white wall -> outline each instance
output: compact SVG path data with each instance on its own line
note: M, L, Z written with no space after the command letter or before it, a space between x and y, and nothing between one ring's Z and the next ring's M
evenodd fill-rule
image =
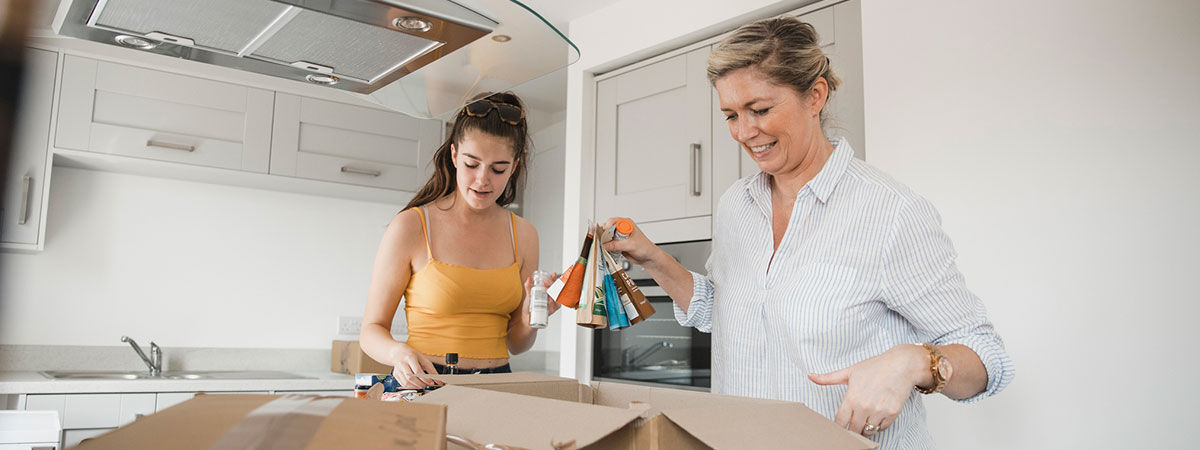
M539 266L542 271L561 272L565 266L561 264L563 250L560 245L562 240L563 204L565 122L561 115L549 118L558 120L532 134L534 153L529 162L529 171L522 201L522 215L537 228L539 240ZM533 350L558 352L560 347L559 337L562 324L556 321L550 321L550 325L539 332Z
M391 205L57 167L53 170L45 250L37 254L0 253L0 344L75 345L118 345L121 334L143 341L153 340L165 347L326 348L335 334L338 315L362 316L375 252L386 225L403 204Z
M957 2L864 0L862 5L866 136L872 162L934 201L960 254L959 264L973 290L982 297L1017 366L1017 378L1002 395L966 407L935 396L928 404L932 432L942 449L1192 447L1190 406L1200 403L1200 390L1191 381L1200 365L1190 347L1200 341L1200 299L1187 283L1200 273L1200 180L1192 171L1200 165L1200 87L1198 3L1165 1L1132 3L1071 1ZM567 178L563 248L578 247L580 219L592 206L582 186L590 186L592 75L707 37L754 18L796 7L776 3L660 0L652 3L628 0L571 22L571 38L582 48L582 60L569 68L566 170L581 179ZM585 333L563 333L563 374L585 377L591 365L568 354L575 345L587 347ZM637 33L611 33L613 22Z
M931 430L943 448L1194 448L1194 406L1200 402L1194 344L1200 341L1200 298L1192 284L1200 270L1200 178L1194 173L1200 165L1200 26L1200 3L1162 0L1146 2L1024 0L1015 2L865 1L863 8L866 131L871 162L933 200L961 255L959 261L972 289L984 299L1016 365L1016 380L1002 395L970 407L930 401Z

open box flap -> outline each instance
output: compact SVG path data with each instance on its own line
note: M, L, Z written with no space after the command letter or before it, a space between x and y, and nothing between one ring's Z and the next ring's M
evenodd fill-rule
M783 448L820 450L831 449L865 450L877 448L878 444L842 428L799 403L766 402L759 404L731 404L718 407L710 406L695 408L678 408L661 411L664 416L714 449L771 448Z
M394 444L399 441L413 448L444 448L446 408L442 405L425 405L372 401L352 398L336 397L231 394L227 395L202 395L159 412L144 417L104 435L83 441L77 448L87 450L118 449L122 450L239 448L358 449L395 448ZM334 402L334 408L300 408L282 409L269 407L282 399L323 399Z
M480 443L511 446L533 449L546 449L573 441L578 448L589 445L633 422L639 415L638 411L521 395L453 385L448 385L417 398L415 402L448 405L446 432Z

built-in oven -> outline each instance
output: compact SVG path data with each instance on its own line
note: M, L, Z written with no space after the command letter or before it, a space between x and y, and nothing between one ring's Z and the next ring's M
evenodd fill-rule
M679 325L674 316L672 301L642 267L632 264L625 270L656 309L656 314L639 324L620 330L598 329L594 331L593 348L593 377L598 378L653 383L705 389L710 387L711 336L694 328ZM711 248L711 241L705 240L658 245L689 270L703 274Z

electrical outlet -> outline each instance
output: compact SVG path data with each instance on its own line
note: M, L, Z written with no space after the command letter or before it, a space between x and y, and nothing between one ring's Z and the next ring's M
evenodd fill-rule
M338 322L337 335L359 335L362 324L362 318L355 316L340 316Z

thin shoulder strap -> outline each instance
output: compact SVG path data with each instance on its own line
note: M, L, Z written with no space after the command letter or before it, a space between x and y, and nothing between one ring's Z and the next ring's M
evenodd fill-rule
M425 240L427 251L427 257L432 261L432 256L427 219L422 207L417 207L416 210L421 219L421 224L423 233Z
M510 211L511 219L510 226L512 233L513 244L514 250L514 255L515 261L519 262L519 256L517 235L515 225L515 221L516 217L514 212Z

